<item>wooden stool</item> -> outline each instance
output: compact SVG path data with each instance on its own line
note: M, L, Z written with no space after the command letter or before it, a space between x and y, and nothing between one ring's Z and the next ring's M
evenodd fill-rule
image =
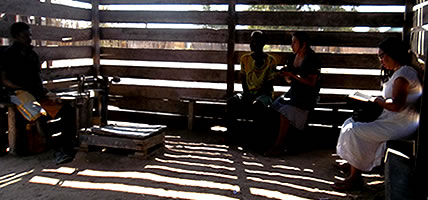
M140 157L145 157L156 150L163 146L165 134L165 126L159 125L153 125L130 123L121 123L121 125L110 125L101 127L95 126L79 133L80 148L87 151L89 146L95 146L115 148L122 149L134 150L135 151L134 155Z
M45 151L47 147L46 140L38 131L35 124L33 124L22 122L26 121L21 115L14 104L10 103L0 103L0 108L5 109L7 108L7 135L8 139L9 153L14 154L18 154L27 155L39 153Z

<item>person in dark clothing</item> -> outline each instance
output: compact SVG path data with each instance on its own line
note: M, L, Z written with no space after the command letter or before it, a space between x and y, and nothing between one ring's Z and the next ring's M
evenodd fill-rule
M76 130L75 123L73 119L74 113L71 105L61 103L54 93L49 92L43 85L41 77L41 63L38 55L33 49L31 44L32 38L31 28L26 24L22 22L13 23L10 29L10 33L14 43L4 51L0 57L0 61L1 82L6 91L13 96L18 96L18 93L30 93L35 99L48 114L34 117L41 126L44 133L48 140L51 140L56 151L55 154L57 164L68 162L73 159L73 141L75 137ZM21 116L17 116L17 126L21 126L29 123L28 119ZM46 123L51 119L60 119L55 123ZM58 136L50 138L52 135L58 131L62 133Z
M285 144L286 136L291 127L298 130L303 130L305 126L309 111L313 109L318 99L320 87L320 66L318 58L314 51L311 48L308 34L304 32L295 32L292 37L292 42L291 44L294 55L289 61L287 67L282 70L282 74L286 81L291 85L290 89L286 93L275 100L272 107L280 113L280 124L277 138L273 147L264 154L267 156L274 156L282 154Z

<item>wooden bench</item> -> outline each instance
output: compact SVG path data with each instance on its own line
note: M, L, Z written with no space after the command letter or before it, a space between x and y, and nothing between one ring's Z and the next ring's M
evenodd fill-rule
M193 130L194 125L195 113L195 107L198 102L206 102L222 104L226 105L227 101L227 99L213 99L209 98L191 97L181 97L179 101L188 102L187 117L187 129L189 130Z
M79 133L80 149L88 152L88 146L94 146L114 148L133 150L135 156L141 157L143 158L163 146L165 135L165 126L159 125L153 125L124 122L100 127L96 126L87 129Z
M334 130L334 132L338 132L339 128L346 119L351 116L352 110L346 102L342 101L343 102L320 102L316 105L314 110L309 113L308 120L308 126L315 126L320 127L325 130ZM222 104L216 108L225 110L227 101L227 99L221 99L205 98L185 96L180 98L181 101L188 103L187 116L187 126L188 130L193 130L194 126L194 122L196 110L196 105L204 103L204 102L211 103Z

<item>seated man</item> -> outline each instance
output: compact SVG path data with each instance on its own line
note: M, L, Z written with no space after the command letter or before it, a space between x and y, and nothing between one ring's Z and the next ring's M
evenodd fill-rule
M242 80L243 93L235 95L227 101L227 111L226 116L228 132L232 132L236 133L235 123L237 118L256 119L254 118L262 117L261 111L265 108L270 106L272 102L273 88L273 80L275 79L277 62L273 56L263 52L263 49L267 41L266 35L260 31L253 31L251 34L250 46L252 53L247 53L242 56L240 61L241 67L240 73Z
M41 70L40 61L36 52L32 50L31 41L31 31L29 26L22 22L12 24L10 32L14 43L1 54L0 59L1 83L11 95L11 99L12 103L21 105L17 108L23 116L17 115L17 127L23 127L30 122L39 121L49 141L51 135L60 131L59 136L54 137L53 144L56 151L55 155L57 164L71 161L73 158L73 147L72 143L75 138L76 126L73 118L74 114L71 106L60 103L53 93L48 92L47 88L44 88L42 80L40 76ZM54 118L61 119L56 121L57 128L50 126L56 123L49 123L49 128L47 123L48 119ZM26 111L34 111L32 114ZM29 102L33 103L25 104Z

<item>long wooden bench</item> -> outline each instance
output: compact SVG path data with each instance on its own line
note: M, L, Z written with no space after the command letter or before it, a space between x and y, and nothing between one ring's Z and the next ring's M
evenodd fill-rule
M308 119L307 126L311 129L317 128L332 131L338 133L339 129L342 124L347 118L351 116L352 110L349 105L345 102L318 102L314 110L309 113ZM205 103L206 104L219 104L218 109L225 111L226 107L227 99L219 99L205 98L185 96L181 97L181 101L188 103L187 115L187 126L188 130L193 130L195 121L195 116L197 112L197 108L196 105Z

